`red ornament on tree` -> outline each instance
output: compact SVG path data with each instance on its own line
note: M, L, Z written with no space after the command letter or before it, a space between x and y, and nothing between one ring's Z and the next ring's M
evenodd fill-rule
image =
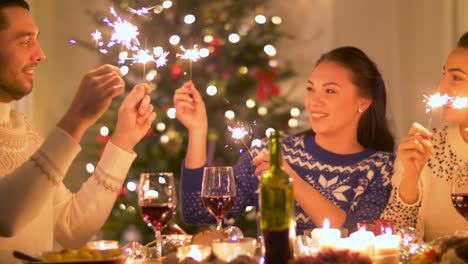
M257 81L258 83L256 91L256 95L258 100L260 101L264 101L268 99L270 97L278 96L280 91L279 87L274 81L276 77L276 73L273 71L264 71L260 70L255 73L254 77Z

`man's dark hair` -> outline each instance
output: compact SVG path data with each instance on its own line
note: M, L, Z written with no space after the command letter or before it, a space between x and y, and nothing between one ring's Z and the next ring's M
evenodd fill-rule
M26 1L22 0L0 0L0 31L6 29L8 25L3 12L3 9L7 7L20 7L29 10L29 5Z
M463 34L458 41L457 46L457 47L462 48L468 49L468 32L467 32Z

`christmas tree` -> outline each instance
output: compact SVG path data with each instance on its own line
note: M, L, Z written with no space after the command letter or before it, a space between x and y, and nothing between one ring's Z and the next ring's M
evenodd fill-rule
M114 0L109 2L109 8L106 12L90 11L97 24L97 30L93 35L94 41L82 40L82 44L99 51L103 62L119 65L124 73L128 88L139 82L146 82L150 87L149 93L158 116L154 125L147 135L136 147L135 151L138 155L132 167L112 212L102 231L102 238L124 241L139 240L146 243L153 240L153 233L142 220L138 210L136 190L140 173L151 171L171 171L180 179L180 168L184 157L187 136L186 129L176 120L172 103L174 91L190 78L204 97L209 119L208 154L208 164L232 165L254 140L264 138L267 128L286 130L297 127L300 108L289 101L281 92L278 81L291 76L293 72L287 64L277 59L275 43L286 35L280 31L281 17L266 14L265 0L198 0L146 1ZM87 134L84 141L88 153L94 151L95 155L90 155L87 170L92 172L102 149L114 128L119 101L115 99L110 109ZM255 209L250 208L243 218L233 219L228 223L238 226L249 236L256 236ZM198 231L200 227L186 226L181 220L179 211L174 222L190 233ZM231 131L232 127L241 127L248 133L240 139L234 139ZM127 31L124 37L119 36L123 27ZM175 228L166 228L165 232L174 232ZM196 57L185 59L189 53Z

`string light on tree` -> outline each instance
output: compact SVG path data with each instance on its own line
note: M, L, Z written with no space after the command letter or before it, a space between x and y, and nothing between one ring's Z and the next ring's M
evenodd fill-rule
M124 76L128 74L129 70L129 67L125 65L121 67L120 66L120 71Z
M190 14L189 14L184 17L184 21L186 24L190 24L194 23L196 19L194 15Z
M294 128L298 127L298 120L295 118L290 118L288 121L288 125L290 128Z
M272 45L270 44L268 44L264 46L264 51L267 55L271 57L276 55L276 48Z
M266 17L263 15L258 15L255 17L255 21L259 24L265 24L266 22Z
M163 8L168 9L171 7L172 7L173 4L172 1L167 0L162 3Z
M180 36L176 35L172 35L169 39L169 43L172 45L176 45L179 44L180 40Z
M299 117L300 113L300 109L296 107L293 107L292 109L291 107L290 114L292 117Z
M235 118L235 115L234 111L230 110L227 110L225 113L225 117L229 120L231 120Z
M213 85L211 85L206 88L206 92L209 96L213 96L217 94L217 87Z
M270 137L271 133L276 130L273 128L269 128L267 129L266 129L265 133L266 137Z
M137 188L137 187L136 183L132 181L128 181L126 187L129 190L127 191L134 192Z
M268 110L267 107L263 106L259 106L261 107L258 107L257 111L260 116L264 116L268 114Z
M170 107L167 111L167 116L171 119L175 119L176 117L176 110L173 106L171 109Z
M214 39L212 35L205 35L203 39L204 42L207 43L211 43L213 40Z
M271 19L272 23L276 25L280 25L282 22L282 18L279 16L273 16Z
M161 134L160 141L162 144L167 144L169 141L170 140L168 135L164 134L162 136Z
M210 53L209 49L205 48L201 48L199 51L199 53L200 57L204 58L208 57Z
M256 101L254 99L248 98L250 99L247 99L245 104L246 104L247 107L251 109L255 107L256 105Z
M239 71L238 69L239 74L244 75L248 73L248 67L244 66L239 67Z
M252 139L251 146L254 147L261 147L261 140L259 139L254 139L253 141Z
M105 137L109 135L109 128L106 126L102 126L100 129L100 135Z
M91 163L87 163L86 166L86 171L90 174L92 174L94 172L95 168L93 164Z
M233 33L229 35L228 38L229 42L234 43L234 44L239 42L240 40L240 36L238 34L234 33Z
M166 128L166 124L162 122L158 122L156 125L156 130L160 132L163 132Z

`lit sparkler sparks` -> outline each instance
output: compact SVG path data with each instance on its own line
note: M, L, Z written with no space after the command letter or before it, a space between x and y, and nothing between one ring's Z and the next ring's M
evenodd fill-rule
M110 27L114 28L114 32L111 37L108 47L112 46L116 43L121 44L128 49L132 49L132 43L139 47L139 41L137 37L139 34L138 27L134 26L134 25L118 16L114 8L111 7L111 12L118 21L112 22L107 18L104 19L104 22Z
M160 55L159 55L158 59L156 61L156 65L158 68L162 66L166 65L167 59L167 55L168 57L169 52L164 52Z
M231 136L234 140L236 142L241 141L244 145L248 151L252 158L254 158L253 154L252 153L247 145L244 140L244 137L248 135L250 133L246 127L241 124L237 124L239 125L235 127L228 126L228 130L231 132Z
M149 13L149 11L155 8L157 6L153 6L151 7L143 7L139 9L128 8L128 11L139 16L143 16Z
M468 104L468 98L466 97L459 97L457 96L452 102L452 107L455 109L459 109L466 108Z
M95 32L91 34L91 35L95 41L96 42L96 46L97 46L100 39L102 39L102 33L98 30L95 31Z
M426 113L436 108L441 107L446 104L450 101L451 97L446 94L441 95L440 93L436 93L436 94L429 96L430 97L424 95L424 96L426 99L422 101L426 102L427 107L426 109Z
M190 72L189 77L191 81L192 77L192 62L196 62L200 57L199 52L197 48L197 45L193 45L195 46L191 49L186 49L182 46L181 45L181 50L184 51L184 54L177 54L177 57L180 57L181 59L185 59L189 60L190 64Z

